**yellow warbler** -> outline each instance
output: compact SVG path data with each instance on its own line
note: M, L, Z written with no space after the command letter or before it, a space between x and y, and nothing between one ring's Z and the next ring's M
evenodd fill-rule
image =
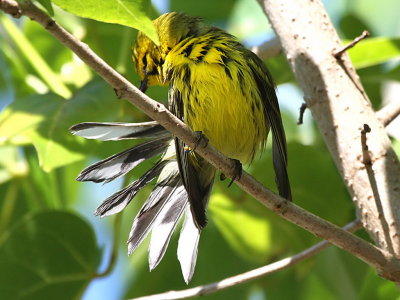
M286 168L287 162L286 141L273 81L266 67L258 57L238 42L236 38L220 29L206 25L198 18L174 12L162 15L154 21L160 41L160 46L155 45L145 34L139 33L133 52L136 69L142 80L141 88L144 92L149 85L169 85L169 102L170 110L194 130L202 132L216 148L229 157L248 163L253 160L255 153L264 148L269 128L273 130L273 156L279 191L284 198L291 199L291 193ZM205 209L215 177L215 169L202 158L194 153L188 153L180 140L176 139L176 150L180 172L189 196L189 200L196 224L200 228L206 225Z

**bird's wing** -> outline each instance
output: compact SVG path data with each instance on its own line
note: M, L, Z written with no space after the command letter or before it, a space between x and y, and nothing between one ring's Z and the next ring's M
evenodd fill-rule
M183 183L187 192L192 213L196 226L200 229L204 227L207 223L206 214L206 207L214 180L209 180L208 182L201 176L214 178L214 171L207 167L203 168L202 166L206 163L202 158L193 153L186 151L184 142L177 138L175 138L175 144L177 160ZM180 119L184 121L184 114L182 94L178 89L171 87L169 93L169 104L171 112Z
M285 133L282 121L277 97L275 91L275 85L269 72L261 60L256 55L249 51L249 64L254 79L262 99L264 108L264 112L266 119L269 123L272 131L273 139L272 144L273 158L273 162L279 194L283 197L291 201L291 191L287 168L287 149Z

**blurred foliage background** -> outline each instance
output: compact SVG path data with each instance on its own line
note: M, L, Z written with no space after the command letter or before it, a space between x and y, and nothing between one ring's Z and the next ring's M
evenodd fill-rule
M156 270L150 273L147 264L147 241L131 257L127 257L126 240L134 217L151 188L142 191L120 217L96 218L92 213L102 200L116 191L124 184L140 176L153 162L147 162L137 168L126 178L104 185L76 182L75 178L85 166L130 147L133 142L101 142L84 140L71 135L68 130L71 125L85 121L114 122L141 122L149 119L126 101L118 100L110 87L74 55L36 23L24 18L16 20L0 12L0 294L2 299L100 299L115 300L188 287L184 284L176 256L177 238L173 239L164 259ZM314 244L319 239L275 215L235 186L228 188L226 182L217 182L209 207L209 224L202 234L196 271L190 286L212 282L274 261L296 253ZM295 202L306 209L338 225L344 225L355 218L353 205L309 112L305 113L305 123L300 126L296 125L302 94L296 85L284 57L280 55L266 62L276 80L288 138L289 170ZM398 288L392 283L381 279L374 270L345 252L333 247L295 266L258 280L204 297L208 299L304 299L383 300L400 299ZM398 101L400 73L400 23L397 0L347 0L333 1L325 0L324 4L342 39L351 40L367 29L372 37L351 50L351 57L376 110L391 99ZM207 22L223 28L237 36L248 46L258 45L274 36L256 0L195 1L177 0L135 1L136 13L145 19L167 11L180 11L203 17ZM130 47L138 31L132 28L78 17L65 11L45 0L41 0L59 23L91 47L94 51L131 81L139 84L130 57ZM247 169L268 187L276 189L268 150ZM151 88L148 93L153 99L166 102L166 88ZM395 148L399 154L399 130L392 126L391 133ZM98 9L94 13L112 17L112 12L102 7L102 1L98 1ZM115 238L116 261L109 264ZM60 6L73 1L55 0Z

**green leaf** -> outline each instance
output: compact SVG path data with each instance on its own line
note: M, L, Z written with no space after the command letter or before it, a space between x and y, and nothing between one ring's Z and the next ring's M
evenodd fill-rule
M6 31L15 44L18 48L24 57L28 60L31 65L36 71L41 78L48 86L53 92L67 99L72 95L71 91L68 88L62 81L60 77L53 71L41 55L31 43L31 42L11 20L4 16L0 15L0 22L4 27Z
M224 194L214 192L211 197L209 210L211 218L229 244L243 257L251 261L260 263L264 261L269 252L271 244L271 236L269 220L263 215L251 210L251 204L254 200L250 199L244 203L237 203Z
M184 12L190 15L194 16L198 16L202 17L209 22L214 21L219 21L225 19L230 15L237 1L238 0L229 0L219 1L217 9L216 9L214 0L191 1L181 0L170 0L170 10Z
M26 175L28 171L28 167L26 162L20 154L17 147L13 146L5 146L0 148L0 184L13 178L14 177L18 177Z
M74 97L68 101L64 101L59 97L53 94L43 95L36 95L16 101L5 109L0 116L0 144L24 145L33 143L38 153L40 166L46 171L50 171L53 169L85 158L88 153L84 146L88 144L92 145L96 142L90 141L86 141L71 135L68 129L70 126L83 121L107 121L112 114L111 120L117 119L115 116L120 112L121 102L113 101L115 96L111 88L102 81L93 81L78 91ZM111 106L113 109L106 109Z
M99 264L100 251L97 247L94 232L86 222L72 213L53 211L27 215L0 237L0 293L4 299L28 299L32 300L39 299L78 299L95 274Z
M81 17L88 18L107 23L113 23L131 27L139 30L143 32L153 40L157 44L159 44L158 36L151 20L145 12L146 9L151 5L149 0L88 0L84 1L70 0L53 0L53 2L65 10Z
M265 36L266 31L272 31L271 27L266 16L261 7L257 1L240 0L235 2L235 4L229 17L228 24L226 30L241 40L252 41L257 40L258 44L260 40L260 36Z
M54 12L51 2L51 0L36 0L46 9L50 16L54 16Z
M393 80L400 81L400 65L399 65L395 67L382 74L381 75L380 79L383 80Z
M0 72L0 111L9 104L13 101L14 95L14 88L12 82L12 78L11 69L9 65L6 61L4 56L2 52L0 50L0 68L3 72ZM0 37L0 42L5 42L1 39Z
M352 220L353 216L353 205L350 200L344 184L328 151L325 146L317 145L303 145L296 142L288 142L288 158L289 156L288 171L292 188L293 200L296 204L307 210L317 214L321 217L340 225ZM251 174L260 180L266 181L266 186L276 192L275 176L271 161L271 150L267 149L260 160L253 162ZM335 209L333 209L331 203L334 203ZM337 211L341 212L339 215Z
M333 247L330 247L317 256L317 262L315 270L320 280L320 285L323 285L335 295L337 300L341 299L346 300L357 299L357 292L359 288L356 280L360 281L360 274L364 274L366 266L353 258L349 262L344 260L341 254L341 250ZM352 278L351 273L357 274L359 278ZM331 271L335 269L335 273Z
M393 143L393 147L395 152L400 159L400 141L398 140L394 140Z
M269 59L265 61L266 64L277 85L289 82L295 82L295 79L287 60L283 54L277 56L269 58Z
M369 38L360 42L355 47L351 48L348 52L353 63L356 68L363 68L379 64L387 61L393 59L400 57L400 38L386 38L380 37L378 38Z
M400 296L399 293L398 288L395 283L384 279L376 274L376 271L370 268L366 274L363 282L363 286L360 293L358 300L385 300L387 299L400 300Z
M367 32L372 32L371 28L369 28L368 24L366 24L362 18L361 18L356 14L353 12L349 11L344 15L342 16L339 23L339 27L341 32L341 36L344 38L352 40L353 39L358 36L365 30L369 31Z

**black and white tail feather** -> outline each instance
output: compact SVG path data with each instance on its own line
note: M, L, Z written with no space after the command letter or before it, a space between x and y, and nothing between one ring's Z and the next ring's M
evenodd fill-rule
M151 230L151 236L149 248L149 266L151 271L159 264L165 253L173 233L184 212L185 216L179 239L177 253L185 282L188 283L192 278L197 258L197 249L200 236L200 229L195 225L195 221L188 203L188 195L182 182L176 158L174 141L172 135L156 122L147 122L143 123L82 123L72 126L70 130L73 134L89 139L96 139L104 141L116 141L126 139L133 139L146 138L150 140L89 166L80 173L77 180L82 181L109 182L125 174L147 159L163 153L161 159L149 170L138 179L105 200L95 211L95 215L103 217L121 212L141 189L156 178L158 178L154 188L134 220L128 241L128 253L131 254L140 244Z

